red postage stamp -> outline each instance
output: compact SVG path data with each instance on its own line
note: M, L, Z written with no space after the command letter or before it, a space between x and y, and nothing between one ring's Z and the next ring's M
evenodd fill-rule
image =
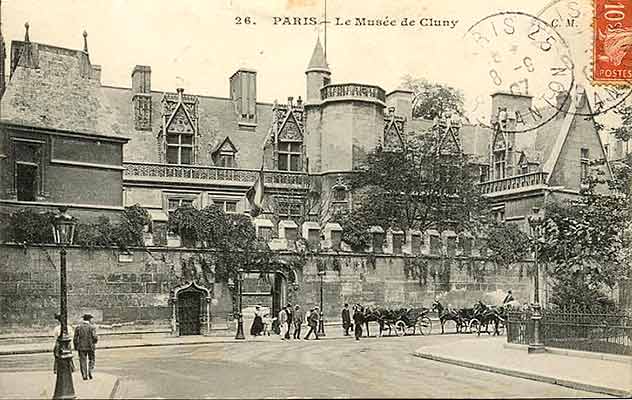
M595 82L610 83L632 83L632 2L628 0L594 0L595 9L594 20L594 51L593 78Z

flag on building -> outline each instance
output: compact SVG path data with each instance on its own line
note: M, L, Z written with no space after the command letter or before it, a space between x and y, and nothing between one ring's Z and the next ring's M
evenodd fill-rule
M250 204L250 213L252 217L256 217L262 212L263 208L264 185L264 181L263 164L257 178L252 187L247 191L246 196Z

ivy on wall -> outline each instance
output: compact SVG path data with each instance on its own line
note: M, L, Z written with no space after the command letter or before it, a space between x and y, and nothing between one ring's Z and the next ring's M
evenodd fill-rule
M124 250L130 247L144 247L143 228L151 222L149 215L146 210L138 205L125 208L118 223L112 223L107 216L99 216L95 223L86 223L79 221L76 226L74 244L91 248L116 246ZM2 218L7 220L5 234L8 242L31 244L53 244L53 223L56 213L49 211L36 212L31 209L20 209Z

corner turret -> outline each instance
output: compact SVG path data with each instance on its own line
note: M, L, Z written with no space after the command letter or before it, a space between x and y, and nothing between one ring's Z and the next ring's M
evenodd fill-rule
M306 105L317 104L321 102L320 89L331 82L331 72L328 65L324 51L319 38L318 38L308 66L305 72L306 76L306 97L305 101Z

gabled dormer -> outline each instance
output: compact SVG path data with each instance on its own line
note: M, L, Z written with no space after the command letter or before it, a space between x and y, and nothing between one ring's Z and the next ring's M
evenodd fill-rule
M233 168L237 167L237 155L238 151L237 147L233 144L228 135L224 140L217 145L211 154L215 166L217 166L229 168Z
M273 118L271 130L271 135L274 158L274 168L287 171L303 171L304 155L305 150L303 145L304 137L304 108L300 96L295 105L292 97L289 97L287 105L281 105L276 103L273 107Z
M198 103L196 96L183 95L184 89L178 87L176 97L172 94L165 94L162 99L163 109L163 121L162 128L159 135L159 142L161 146L161 160L169 164L195 164L197 151L198 121L197 109Z

